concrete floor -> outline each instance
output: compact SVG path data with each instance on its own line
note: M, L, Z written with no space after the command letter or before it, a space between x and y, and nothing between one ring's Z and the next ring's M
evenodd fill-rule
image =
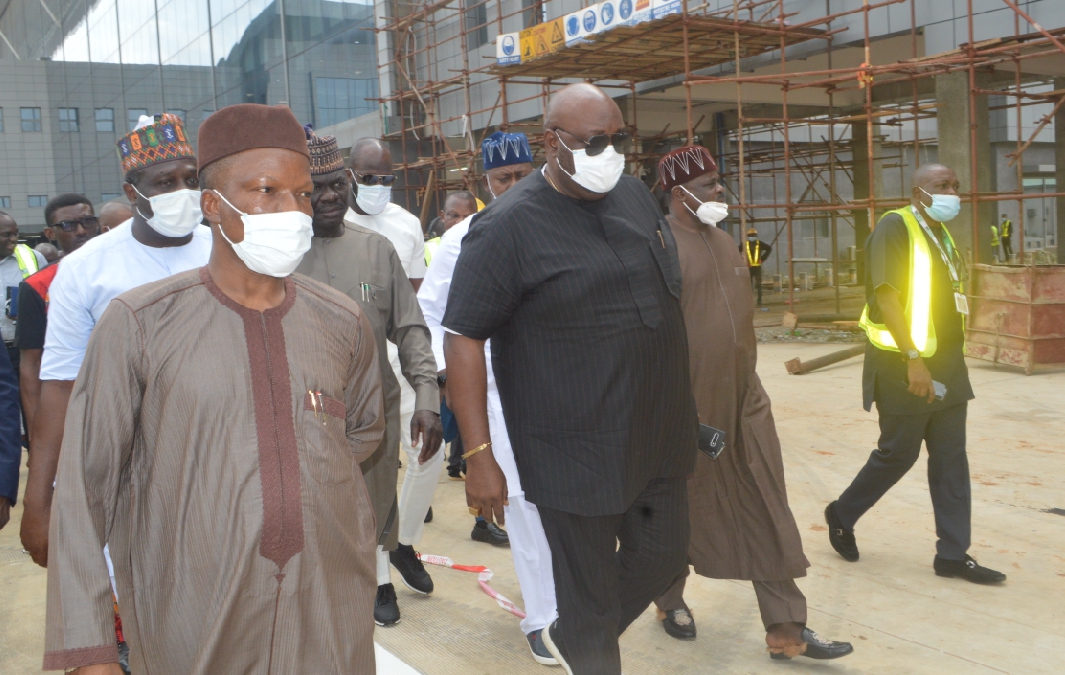
M649 609L621 639L624 666L629 675L730 673L951 674L1013 673L1023 675L1062 672L1065 637L1065 517L1047 510L1065 507L1065 413L1062 409L1065 373L1028 377L969 360L976 398L969 407L969 453L973 484L973 554L981 563L1008 573L1008 583L992 589L934 576L931 569L935 538L923 461L858 524L857 535L863 559L848 564L829 548L822 508L846 486L874 446L878 431L876 416L860 409L860 358L805 376L787 376L782 363L795 356L807 359L835 350L837 345L761 344L760 372L776 407L774 411L784 448L790 499L812 566L800 585L810 600L810 626L828 638L853 641L856 653L839 661L778 663L768 660L753 592L747 583L690 578L687 595L700 631L697 641L684 644L666 636ZM473 574L431 567L437 590L431 597L415 596L396 581L404 621L375 635L379 646L425 675L519 675L555 672L532 662L516 621L479 590ZM0 634L0 674L38 673L43 636L44 574L20 550L17 539L19 508L0 535L0 610L5 619ZM442 477L435 501L435 518L419 548L424 552L450 556L458 563L487 565L495 571L494 588L522 604L508 552L471 542L462 484ZM378 672L393 674L407 669L386 655Z

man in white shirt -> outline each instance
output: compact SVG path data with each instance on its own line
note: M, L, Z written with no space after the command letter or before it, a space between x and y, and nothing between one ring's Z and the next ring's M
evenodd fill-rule
M356 140L350 152L348 173L353 186L354 200L344 219L345 223L365 228L382 235L392 243L405 273L417 292L426 273L424 236L419 219L391 201L394 179L391 151L385 143L375 137ZM424 505L431 502L443 464L444 452L437 452L423 464L419 462L420 449L411 444L411 421L416 409L416 395L403 373L398 349L394 343L386 341L387 355L400 386L400 444L404 454L406 471L398 500L398 542L404 546L420 541L422 527L427 516ZM384 549L392 546L378 547L378 585L389 584L389 555Z
M94 327L112 299L132 288L207 264L213 240L210 229L201 225L196 157L179 118L168 113L152 117L142 116L136 128L117 143L125 175L124 191L135 211L132 219L95 238L65 258L49 290L48 326L41 366L41 394L32 434L33 461L28 477L21 531L22 542L36 563L46 567L48 552L48 527L55 475L63 434L63 423L70 395Z
M492 369L487 367L489 422L493 455L506 476L509 503L504 508L510 545L527 616L520 625L527 638L534 660L543 665L559 665L541 641L541 632L557 618L552 558L536 506L526 501L509 441L501 404ZM441 324L445 312L452 277L464 237L469 230L474 214L450 228L442 237L418 294L420 304L432 337L434 355L446 378L446 364L443 347L444 329ZM531 151L524 133L496 132L483 140L482 149L486 186L493 197L498 197L533 171ZM480 519L471 536L479 542L488 538L479 529L487 530L489 524ZM490 363L491 342L485 341L486 360Z

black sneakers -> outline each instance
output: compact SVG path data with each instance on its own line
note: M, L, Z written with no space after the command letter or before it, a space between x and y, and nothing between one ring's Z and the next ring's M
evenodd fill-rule
M825 517L829 530L830 545L846 560L850 562L856 562L859 558L859 552L857 548L853 530L845 529L835 510L836 501L832 501L825 509Z
M427 509L427 513L424 519L423 523L428 523L432 522L433 518L433 511L431 506Z
M689 609L685 608L666 611L658 610L657 617L661 620L666 633L677 639L688 641L696 639L696 628L693 617Z
M482 520L477 520L471 534L471 539L478 542L487 543L496 546L510 546L509 537L506 531L492 523Z
M432 593L434 589L434 585L430 575L426 572L423 564L418 558L412 546L399 544L396 550L389 552L390 563L400 572L403 583L412 591L425 595Z
M845 656L853 652L853 647L850 643L826 640L805 626L800 636L805 643L805 650L792 652L790 648L784 650L774 651L770 648L770 657L775 660L788 660L795 656L799 655L818 660L830 660Z
M573 675L573 672L567 660L567 656L559 639L559 632L556 620L547 627L541 631L541 636L545 645L552 656L554 656L557 663L563 667L567 675Z
M400 623L400 612L398 606L397 598L393 584L389 583L378 587L374 610L374 618L377 625L386 627Z
M531 632L526 636L534 659L538 664L545 665L559 665L559 663L546 647L542 639L542 635L543 629Z
M959 561L941 559L937 554L934 560L934 570L936 575L944 577L953 577L957 576L973 583L982 584L996 584L1006 581L1006 575L1000 572L980 566L971 556L966 555L965 560Z

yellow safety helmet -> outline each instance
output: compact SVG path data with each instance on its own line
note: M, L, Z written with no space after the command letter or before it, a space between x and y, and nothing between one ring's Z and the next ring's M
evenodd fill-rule
M477 211L479 212L485 208L485 204L478 198L475 198L477 207Z
M758 236L758 231L754 228L752 227L747 230L747 236Z

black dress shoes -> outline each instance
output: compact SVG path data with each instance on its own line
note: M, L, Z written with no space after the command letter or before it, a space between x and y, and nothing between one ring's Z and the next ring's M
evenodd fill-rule
M488 523L483 520L477 520L471 534L471 538L475 541L502 547L510 545L509 536L504 530L493 523Z
M825 517L829 530L830 545L846 560L850 562L856 562L859 558L859 553L856 543L853 529L849 530L844 527L835 510L835 500L825 508Z
M794 656L799 655L818 660L830 660L845 656L853 652L853 647L851 643L826 640L807 627L804 628L800 635L805 643L805 650L794 653L790 650L770 650L770 657L775 660L789 660Z
M374 615L375 623L380 626L391 626L400 623L400 612L398 606L397 598L393 584L389 583L378 587L374 610Z
M982 584L996 584L1006 581L1006 574L981 566L970 556L966 555L965 560L958 561L942 559L937 555L934 560L934 570L936 575L944 577L960 577L973 583Z
M666 611L658 610L657 615L663 626L666 633L675 638L680 640L689 641L696 639L696 628L693 617L689 609L685 608Z
M568 656L559 638L560 635L556 620L540 632L544 644L557 663L563 667L567 675L573 675L572 669L568 662Z
M431 506L427 509L427 513L424 519L423 523L428 523L432 522L433 518L433 511Z
M425 595L432 593L434 589L434 585L430 576L426 571L423 564L418 557L412 546L399 544L396 550L389 552L389 559L391 563L400 573L404 585L414 592Z

